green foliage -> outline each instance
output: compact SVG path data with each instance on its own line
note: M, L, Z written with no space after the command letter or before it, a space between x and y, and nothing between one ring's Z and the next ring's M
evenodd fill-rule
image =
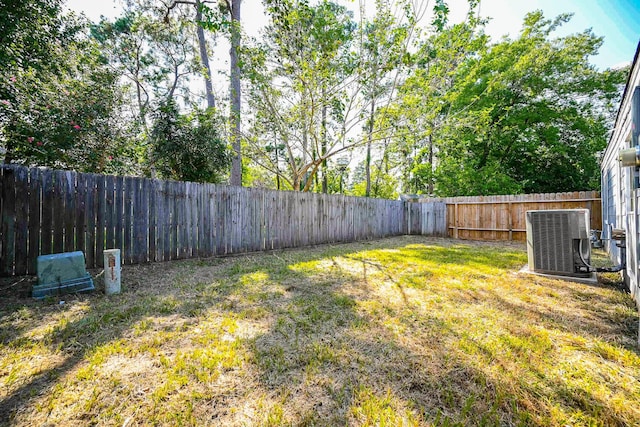
M599 169L595 154L606 146L606 126L625 73L612 71L598 72L588 61L588 57L596 53L603 41L589 31L555 39L550 34L570 18L563 14L552 21L545 19L540 11L527 15L520 37L514 41L504 40L488 48L478 60L468 60L460 69L460 80L452 95L452 108L465 114L451 127L450 144L442 149L447 156L455 157L476 171L479 177L493 177L499 182L518 182L523 192L545 192L572 191L599 188ZM440 190L448 193L453 189L441 185Z
M271 19L264 42L251 48L245 48L243 57L244 71L250 82L248 98L255 115L247 142L247 153L253 161L280 177L290 187L296 190L310 190L321 167L328 178L326 160L337 153L342 148L339 143L344 141L345 106L347 102L344 80L349 78L349 72L353 67L349 50L352 42L355 26L351 14L345 7L324 0L316 6L310 6L307 1L280 0L265 2ZM272 144L275 138L277 145L283 144L284 148L275 155L263 148Z
M438 166L437 171L434 175L435 189L435 194L440 195L484 195L517 194L523 193L523 183L511 177L505 172L503 164L495 162L485 165L482 169L477 169L467 164L463 163L452 157L443 159Z
M392 199L393 200L398 198L397 186L398 184L397 180L390 174L385 172L376 166L371 166L371 185L369 197L388 199ZM364 169L363 165L359 165L356 169L356 171L352 185L349 194L357 196L366 196L366 179L364 175Z
M195 55L196 49L193 43L195 25L185 15L177 15L177 19L165 23L162 19L164 9L143 0L138 0L129 4L121 16L112 21L103 17L99 23L91 25L91 35L99 44L104 61L121 75L132 89L130 94L138 130L144 130L153 104L163 102L170 98L179 98L186 103L192 101L188 85L189 76L199 74L199 65Z
M220 121L216 119L212 110L205 111L195 110L191 115L182 115L174 102L170 101L159 107L155 113L150 139L152 147L152 159L159 173L164 177L179 180L201 182L220 182L230 162L230 155L219 134Z
M12 12L22 11L21 19L37 27L26 29L17 24L13 48L1 52L6 66L0 70L0 143L5 147L5 162L76 169L80 171L109 172L131 169L130 154L125 143L126 132L120 124L119 116L123 96L118 83L118 75L104 65L96 45L86 38L84 33L85 23L73 16L58 15L59 9L52 1L39 8L16 9ZM25 31L39 34L32 37L23 35Z
M406 0L375 0L375 15L367 15L365 2L361 2L361 22L355 22L349 8L327 0L264 0L270 22L262 39L240 49L239 1L204 4L200 1L159 3L151 0L127 0L123 16L89 25L80 18L61 14L62 0L4 0L0 22L0 154L8 162L112 173L142 173L198 181L218 181L225 175L229 156L220 135L228 134L235 150L240 144L239 70L232 67L231 120L215 119L215 99L210 78L204 80L210 113L199 111L189 78L210 73L203 28L228 37L237 50L251 113L247 118L248 129L242 136L244 184L294 190L340 192L340 174L331 160L339 156L365 159L351 185L352 193L394 198L396 190L440 196L570 191L598 188L600 180L596 154L606 146L606 135L628 70L597 70L588 62L603 42L589 30L558 38L556 31L572 17L568 13L549 20L538 11L526 15L520 35L493 42L484 33L484 21L477 17L478 0L469 0L466 20L454 25L449 24L450 2L439 0L429 3ZM430 27L418 21L431 9ZM232 174L236 183L239 167L236 161Z
M599 188L600 179L596 153L606 147L606 131L627 72L610 70L599 72L588 62L588 57L595 54L603 41L588 31L554 39L552 33L571 18L567 14L551 20L545 19L540 11L527 14L520 36L516 40L504 39L492 44L482 32L482 23L472 20L446 29L426 42L415 56L417 66L401 87L402 99L395 111L397 133L394 143L404 169L404 187L417 192L430 192L440 196L575 191Z
M71 28L66 28L64 20L60 16L62 0L3 0L0 16L0 63L3 68L15 68L28 67L38 69L53 68L59 64L48 60L57 42L61 44L67 42L66 32Z

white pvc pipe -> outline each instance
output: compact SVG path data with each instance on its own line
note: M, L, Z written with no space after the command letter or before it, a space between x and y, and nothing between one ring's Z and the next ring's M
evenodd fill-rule
M104 273L105 291L106 295L117 294L121 292L121 258L119 249L103 250L104 262Z

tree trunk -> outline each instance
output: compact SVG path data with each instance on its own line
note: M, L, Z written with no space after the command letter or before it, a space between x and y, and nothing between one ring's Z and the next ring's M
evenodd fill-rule
M231 121L232 127L231 138L233 153L230 180L230 185L242 186L242 167L241 144L241 92L240 71L238 61L238 53L240 46L241 39L240 24L240 12L241 0L231 0L231 37L230 60L231 91L230 95L231 101Z
M200 58L205 71L205 85L207 104L207 108L215 108L215 98L213 92L210 67L204 31L203 27L197 23L202 20L201 0L196 0L196 18L197 34Z
M369 120L368 127L368 136L366 156L365 162L366 184L365 197L370 197L371 191L371 156L372 136L374 124L375 102L374 98L371 101L371 107Z
M322 107L321 132L321 155L324 159L322 162L322 193L326 194L328 191L327 163L326 157L327 145L327 106L325 103ZM322 92L322 99L324 104L326 97L326 87L323 81Z
M134 75L135 79L137 100L138 104L139 122L143 129L145 135L149 135L149 131L147 121L147 116L146 112L149 101L148 94L143 102L143 92L144 88L140 82L140 78L141 62L139 53L141 48L138 44L136 54L136 66ZM155 162L153 158L153 148L151 144L148 144L146 149L147 153L148 170L149 176L154 180L157 176L157 171L155 166Z
M434 190L434 182L433 175L434 167L433 163L434 153L433 139L432 134L429 134L428 139L429 148L428 157L428 161L431 173L429 177L428 187L427 188L429 197L433 194ZM433 125L432 128L433 130Z

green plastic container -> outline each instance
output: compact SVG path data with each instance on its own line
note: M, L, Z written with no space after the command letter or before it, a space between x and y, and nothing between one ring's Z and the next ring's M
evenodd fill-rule
M84 254L80 251L55 254L42 255L37 258L37 268L38 284L33 286L32 291L33 298L40 299L50 296L57 296L71 293L86 292L95 290L92 278L86 270Z

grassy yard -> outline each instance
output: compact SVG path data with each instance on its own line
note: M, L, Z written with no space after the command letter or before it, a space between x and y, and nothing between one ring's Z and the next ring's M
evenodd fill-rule
M424 425L640 425L640 353L636 347L638 316L631 298L612 284L593 286L520 275L516 271L527 262L524 246L483 244L419 237L400 237L370 242L228 258L126 267L123 272L124 293L117 296L91 295L37 302L19 298L3 298L0 304L0 425L218 425L222 426L339 425L401 426Z

